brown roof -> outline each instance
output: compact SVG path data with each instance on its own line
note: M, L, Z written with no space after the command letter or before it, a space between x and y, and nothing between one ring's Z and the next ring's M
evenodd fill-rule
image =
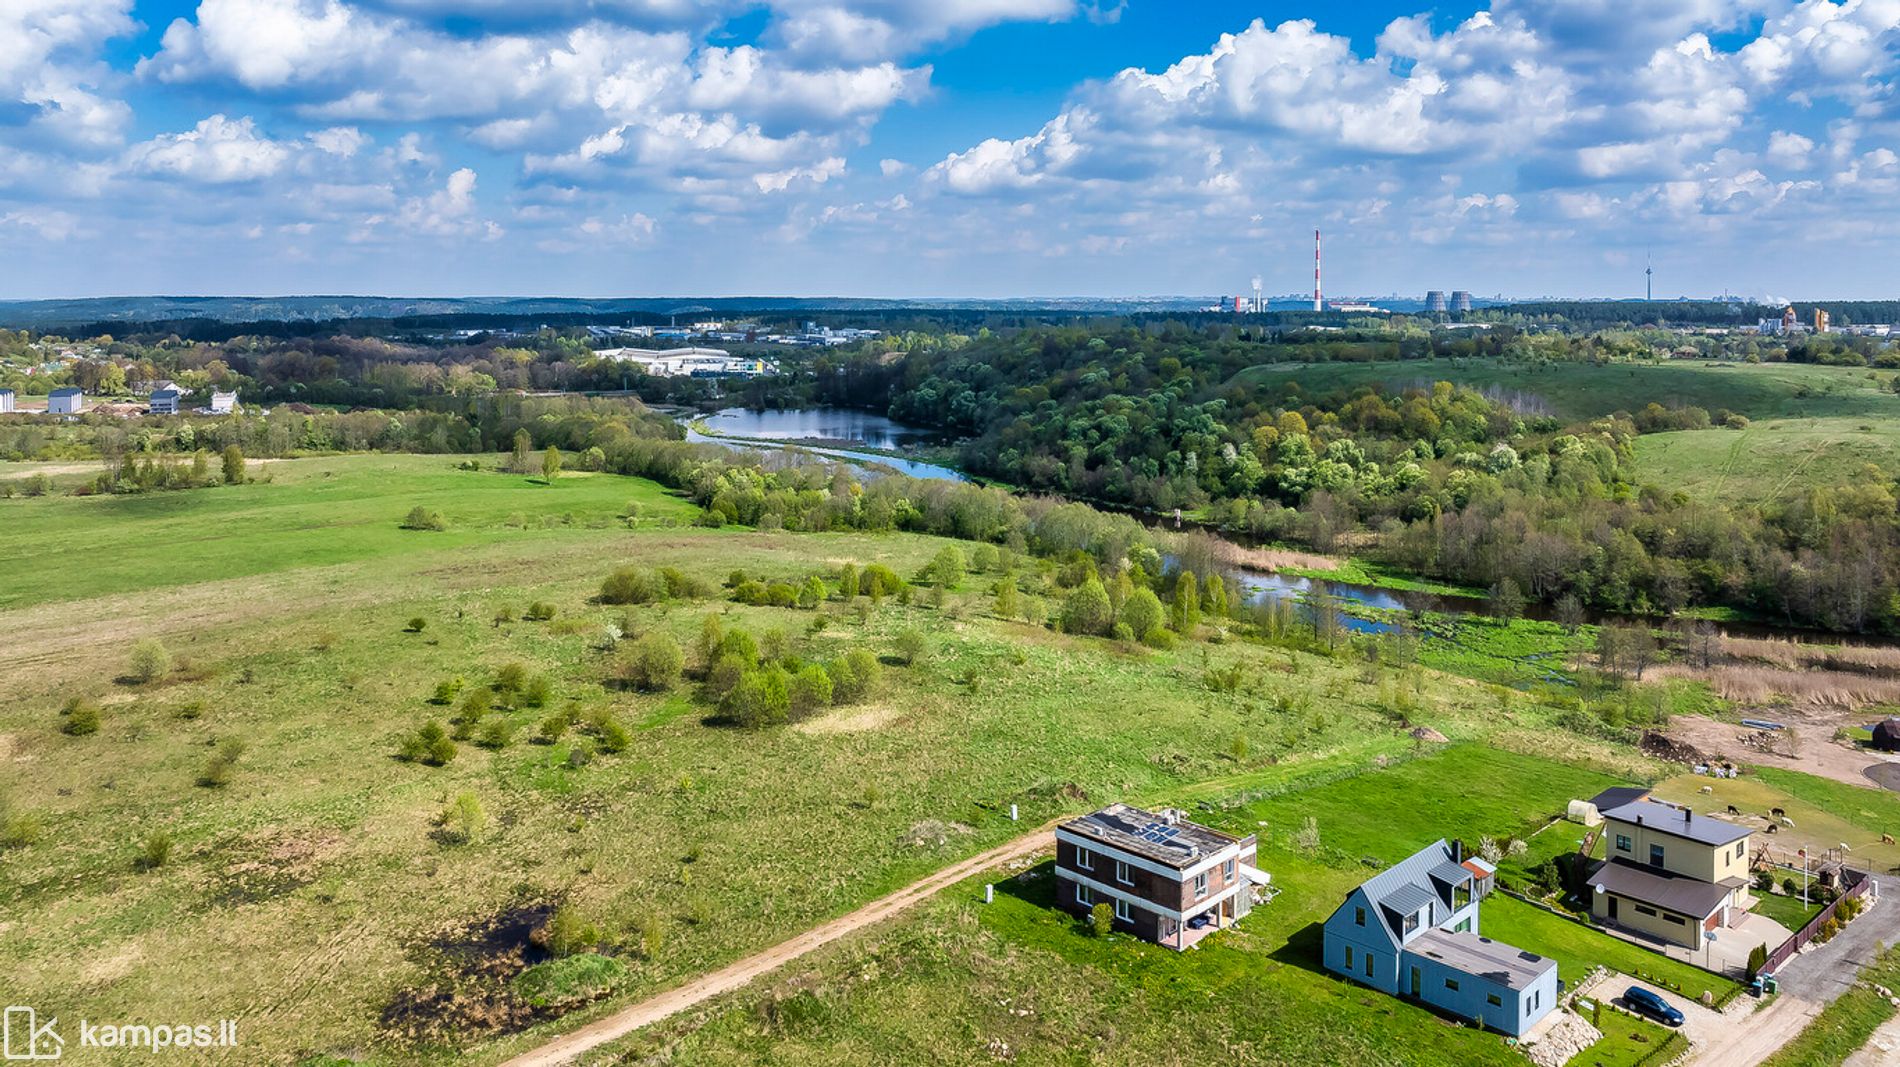
M1599 863L1587 880L1593 889L1600 886L1607 892L1673 912L1704 919L1715 912L1728 899L1731 892L1729 888L1655 868L1638 865L1621 858Z

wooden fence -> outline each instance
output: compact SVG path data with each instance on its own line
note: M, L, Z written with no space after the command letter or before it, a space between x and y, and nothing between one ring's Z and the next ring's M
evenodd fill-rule
M1759 973L1773 974L1803 947L1813 940L1823 923L1834 917L1844 901L1865 896L1874 883L1870 874L1851 868L1842 868L1843 891L1833 902L1815 915L1803 926L1778 947L1770 951Z

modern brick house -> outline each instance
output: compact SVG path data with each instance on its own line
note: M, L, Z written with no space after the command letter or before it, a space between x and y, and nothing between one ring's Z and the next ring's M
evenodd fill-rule
M1705 932L1734 925L1754 902L1749 890L1749 828L1644 797L1602 812L1606 857L1589 874L1594 917L1690 949L1702 948Z
M1418 1001L1447 1013L1514 1036L1521 1036L1555 1008L1560 991L1555 961L1482 936L1479 927L1480 902L1492 889L1495 870L1482 860L1467 857L1441 839L1354 889L1323 926L1323 963L1326 969L1398 997Z
M1268 885L1268 876L1253 865L1257 855L1256 837L1238 838L1188 821L1177 811L1150 812L1117 803L1089 815L1060 824L1056 831L1056 904L1065 911L1084 917L1100 902L1112 905L1115 929L1182 951L1213 931L1230 925L1250 911L1256 888Z

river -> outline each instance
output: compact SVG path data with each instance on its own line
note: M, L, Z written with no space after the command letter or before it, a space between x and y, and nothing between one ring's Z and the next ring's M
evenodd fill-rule
M890 471L919 479L966 482L975 480L953 468L906 458L900 453L919 446L946 442L941 434L897 422L881 415L848 409L820 408L779 410L725 409L708 416L675 413L686 428L688 440L736 449L766 451L788 448L861 465L871 472ZM1389 622L1352 613L1356 610L1379 613L1432 613L1453 616L1486 614L1487 602L1480 598L1446 595L1311 578L1237 566L1229 573L1247 593L1248 602L1287 601L1303 604L1322 594L1343 602L1342 625L1357 632L1380 633L1398 629ZM1859 644L1865 639L1780 627L1765 623L1724 621L1721 628L1738 636L1771 636ZM1131 510L1127 513L1156 529L1179 529L1194 526L1158 513ZM1585 614L1589 623L1655 623L1655 619L1640 619L1591 611ZM1549 604L1526 604L1526 617L1548 619L1554 614ZM1211 535L1234 539L1216 530L1207 530Z

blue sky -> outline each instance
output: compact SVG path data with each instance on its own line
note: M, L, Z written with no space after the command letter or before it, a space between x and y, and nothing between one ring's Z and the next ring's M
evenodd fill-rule
M1258 274L1270 294L1309 286L1311 230L1326 229L1329 294L1375 295L1455 288L1511 295L1640 296L1645 257L1655 261L1659 296L1887 297L1898 265L1900 5L1891 0L1500 0L1444 5L1034 0L62 0L6 0L0 21L0 298L166 293L1007 296L1234 293Z

